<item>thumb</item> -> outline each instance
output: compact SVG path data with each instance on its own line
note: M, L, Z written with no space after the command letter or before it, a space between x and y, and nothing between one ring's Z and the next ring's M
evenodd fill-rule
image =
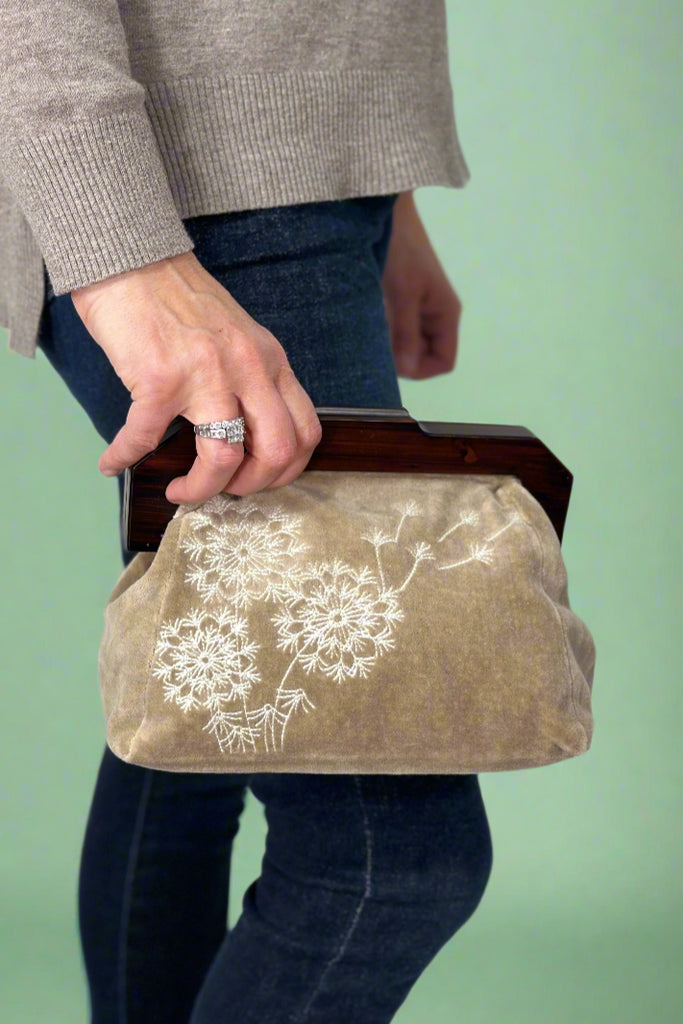
M117 475L157 447L174 416L163 408L148 401L138 400L131 403L125 424L120 429L107 449L103 452L98 461L98 467L105 477Z

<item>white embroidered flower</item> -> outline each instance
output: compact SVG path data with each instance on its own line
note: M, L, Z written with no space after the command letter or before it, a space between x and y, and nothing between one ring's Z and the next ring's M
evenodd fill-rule
M185 579L193 584L206 602L214 599L244 609L253 601L276 599L286 587L287 579L295 572L296 556L309 548L297 538L301 527L301 517L284 514L281 508L260 507L257 501L237 498L226 494L218 494L193 514L193 531L184 538L181 547L190 557L190 566Z
M278 613L272 619L279 633L278 648L296 652L296 659L307 672L316 670L340 682L345 677L366 677L380 654L394 646L394 625L404 617L394 593L383 589L377 577L366 567L358 571L336 559L332 564L310 565L299 577Z
M185 711L201 706L212 712L220 711L225 704L246 698L252 687L261 677L253 662L259 645L247 640L247 624L245 619L237 618L229 608L215 613L192 609L185 617L163 623L159 633L152 669L153 675L162 680L165 700L177 703Z
M486 542L482 544L475 542L470 545L470 556L472 560L476 560L489 565L493 564L494 559L492 546Z
M393 536L385 530L379 527L374 526L366 533L361 535L360 539L367 541L377 549L387 544L398 542L399 535L404 522L408 518L416 517L422 514L421 510L414 500L410 500L397 507L393 511L399 513L399 519Z
M407 548L408 552L412 555L416 562L429 559L433 559L435 557L432 552L432 548L430 543L423 541L421 541Z

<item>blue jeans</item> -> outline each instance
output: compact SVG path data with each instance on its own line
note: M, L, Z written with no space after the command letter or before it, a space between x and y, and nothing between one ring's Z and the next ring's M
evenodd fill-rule
M325 775L280 773L206 775L161 772L127 765L105 749L87 826L79 880L80 929L94 1024L378 1024L389 1022L429 962L474 912L485 890L492 866L491 837L476 775ZM199 260L252 316L278 337L298 378L316 405L401 406L380 284L390 234L394 196L376 196L191 218L185 222ZM41 326L40 347L108 443L124 422L131 397L76 314L69 295L55 297L49 289ZM226 930L231 844L237 832L247 786L264 807L268 830L261 874L244 892L241 916L232 930Z

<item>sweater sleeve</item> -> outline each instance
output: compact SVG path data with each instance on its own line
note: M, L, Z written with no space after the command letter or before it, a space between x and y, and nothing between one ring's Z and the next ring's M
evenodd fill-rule
M133 78L117 0L0 0L0 174L36 237L56 295L194 248L177 211L151 123L145 110L145 88Z

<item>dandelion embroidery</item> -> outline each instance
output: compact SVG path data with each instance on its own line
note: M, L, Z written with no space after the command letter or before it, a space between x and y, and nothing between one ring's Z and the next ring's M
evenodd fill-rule
M401 541L405 521L424 514L412 500L387 513L385 526L370 525L360 538L373 548L375 565L352 566L339 559L303 564L299 556L309 548L301 539L302 518L258 502L258 496L246 499L220 494L192 512L192 527L180 545L189 558L185 579L195 587L204 606L179 619L162 623L152 672L161 681L165 700L175 704L184 712L202 708L208 715L204 729L213 735L222 752L255 752L259 744L268 752L282 750L289 721L299 713L307 714L317 708L304 689L294 683L297 673L342 683L350 679L368 679L381 656L396 647L396 630L405 616L399 597L412 584L424 563L433 563L434 575L476 562L488 567L494 563L494 540L523 518L517 511L488 538L472 538L468 528L480 524L478 511L461 511L458 521L434 540ZM245 610L256 602L270 603L274 609L262 617L273 629L271 648L283 652L283 669L270 684L270 699L264 693L258 706L253 703L255 687L261 693L265 684L255 662L261 646L249 640ZM390 570L382 561L389 545L404 559ZM398 564L402 564L401 578L391 580ZM465 542L469 554L454 558Z
M477 561L490 565L493 563L493 551L490 542L495 539L516 523L523 522L521 515L515 510L506 524L489 537L482 543L474 541L470 543L470 556L447 565L441 565L436 568L442 571L457 568L470 562ZM451 532L449 529L443 537L447 536Z
M219 493L194 514L193 532L182 540L182 550L189 554L190 565L186 579L193 584L206 602L214 600L233 604L245 610L252 601L275 599L285 588L295 569L297 555L309 547L298 539L302 517L287 515L279 508L262 508L253 500L237 499L233 496Z
M152 671L154 676L162 680L165 700L176 702L183 711L201 707L214 712L233 702L246 699L260 675L255 665L255 656L258 646L247 639L247 623L245 619L235 617L231 610L225 609L215 613L194 609L185 617L162 624L156 648Z
M295 690L279 690L280 700L280 706L290 713L300 708L307 713L310 707L312 709L316 707L308 698L304 690L300 688Z
M431 545L425 542L419 542L415 545L407 549L414 559L413 565L408 575L401 586L398 588L397 593L401 593L408 585L412 579L420 562L428 560L434 560L435 556L432 552Z
M393 592L383 589L378 579L367 566L357 571L338 559L331 564L313 565L298 578L295 591L284 601L280 610L272 619L279 635L277 647L296 653L295 659L307 673L316 670L340 683L344 678L366 677L380 653L394 647L394 625L404 617ZM287 677L294 663L292 662L283 680Z
M370 533L361 535L361 539L367 541L372 544L374 548L378 572L383 590L387 588L384 571L380 555L380 548L387 544L397 544L403 524L407 518L419 516L420 511L414 500L410 500L396 510L401 514L394 537L379 528L373 529Z

